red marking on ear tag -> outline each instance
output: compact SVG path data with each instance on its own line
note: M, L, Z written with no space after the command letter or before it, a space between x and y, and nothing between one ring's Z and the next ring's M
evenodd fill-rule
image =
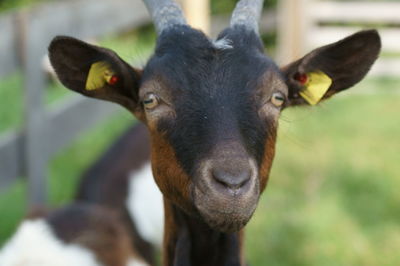
M116 85L114 84L118 83L119 79L119 77L115 75L114 75L109 79L108 83L111 85Z
M294 77L294 79L301 83L303 85L305 85L307 83L308 79L308 78L307 74L304 74L296 73Z

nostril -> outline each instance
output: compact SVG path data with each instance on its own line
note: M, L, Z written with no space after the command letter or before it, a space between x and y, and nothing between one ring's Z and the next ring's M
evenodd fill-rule
M250 179L251 175L251 171L248 169L239 169L235 171L229 170L231 171L228 171L224 169L219 168L215 168L213 169L212 170L212 175L215 181L216 181L226 187L232 189L236 190L239 189L245 185Z

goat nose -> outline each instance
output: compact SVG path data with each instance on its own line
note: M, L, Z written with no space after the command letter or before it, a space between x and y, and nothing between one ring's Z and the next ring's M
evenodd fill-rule
M228 172L226 169L220 168L215 168L213 169L212 170L212 175L214 179L225 187L235 191L239 190L241 188L247 184L251 177L251 173L250 169L238 169L235 171L229 170Z

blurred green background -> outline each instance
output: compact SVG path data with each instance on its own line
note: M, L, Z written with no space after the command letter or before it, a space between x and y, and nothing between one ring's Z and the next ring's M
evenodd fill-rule
M317 266L344 265L400 265L400 170L400 79L390 78L367 78L357 86L314 108L293 108L282 113L277 147L277 152L268 187L261 199L257 211L246 229L246 253L250 265L313 265ZM81 173L130 125L135 122L131 115L121 109L120 113L84 134L69 147L52 159L49 166L49 197L51 206L60 206L70 201ZM22 125L22 76L18 73L0 81L0 133ZM26 211L26 183L22 180L0 194L0 245L11 235ZM148 27L119 36L110 36L99 41L101 45L114 49L125 59L139 61L143 63L152 49L155 37ZM47 88L46 101L51 107L61 99L70 96L69 92L56 83ZM37 2L30 0L0 0L0 11ZM225 13L232 9L235 1L212 1L212 8L214 13ZM273 6L276 1L266 1L266 6ZM273 41L266 46L274 46Z

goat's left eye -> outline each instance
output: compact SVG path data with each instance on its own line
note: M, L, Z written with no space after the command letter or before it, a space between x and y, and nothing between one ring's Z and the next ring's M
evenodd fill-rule
M158 104L159 102L158 98L155 94L151 93L150 93L146 95L143 100L143 106L147 109L151 109L155 108Z
M271 100L272 104L273 104L277 107L281 107L284 103L285 101L285 97L282 93L278 92L276 92L272 94Z

